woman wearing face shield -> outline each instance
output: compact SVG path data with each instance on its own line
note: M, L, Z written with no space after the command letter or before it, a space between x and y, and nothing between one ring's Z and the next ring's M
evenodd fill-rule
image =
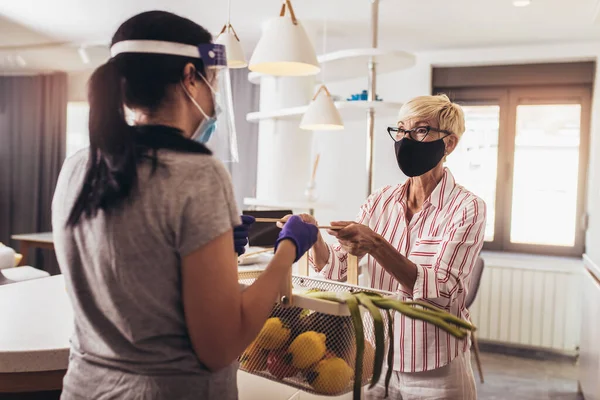
M211 44L211 36L204 28L187 19L165 12L154 11L136 15L121 25L112 39L111 60L94 71L89 83L89 150L82 151L65 161L55 191L52 214L55 250L75 314L75 331L71 341L70 359L62 395L62 399L237 399L236 359L256 336L270 313L274 300L292 264L316 241L317 228L296 218L286 223L278 239L274 258L260 278L242 293L238 286L236 253L241 253L247 240L247 227L241 224L228 173L203 142L217 140L229 123L220 119L232 102L218 85L229 80L222 73L226 64L223 46ZM134 112L136 122L130 127L124 118L124 105Z
M464 114L459 105L452 103L446 95L418 97L407 102L401 109L397 127L388 128L399 167L408 178L405 183L382 188L367 199L354 222L332 222L332 226L343 226L341 230L328 232L338 238L338 243L329 246L320 236L309 258L315 269L328 279L346 280L347 253L366 259L367 269L363 271L372 288L396 292L401 300L423 300L468 321L469 315L465 302L471 272L484 240L486 209L483 200L456 183L449 169L444 167L444 160L456 147L465 129ZM475 384L470 362L469 341L459 341L436 327L396 314L394 336L395 355L393 379L390 388L390 399L455 399L468 400L476 398ZM384 399L385 389L381 382L367 394L368 399ZM301 215L306 222L317 224L309 215Z

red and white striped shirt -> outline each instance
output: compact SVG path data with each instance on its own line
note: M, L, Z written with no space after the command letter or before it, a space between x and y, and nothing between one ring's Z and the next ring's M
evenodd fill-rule
M404 184L386 187L371 195L361 208L356 222L369 226L373 231L381 235L403 255L417 265L417 278L413 289L403 286L370 255L366 255L371 288L397 292L400 300L423 300L444 309L458 317L469 320L469 313L465 306L465 301L471 272L484 241L486 207L483 200L456 183L449 170L445 169L443 177L420 211L407 222L406 215L407 204L406 200L410 179ZM396 314L395 321L395 353L394 370L402 372L422 372L442 367L467 350L469 341L460 341L432 325ZM334 280L346 280L347 254L339 244L329 245L330 255L328 263L321 272L323 277Z

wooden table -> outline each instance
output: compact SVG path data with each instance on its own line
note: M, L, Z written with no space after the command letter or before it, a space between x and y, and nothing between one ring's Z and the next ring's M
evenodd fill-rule
M40 248L45 249L54 250L54 246L52 232L42 232L44 233L20 234L11 236L11 239L21 242L19 250L23 257L19 265L25 265L27 260L28 254L30 248Z

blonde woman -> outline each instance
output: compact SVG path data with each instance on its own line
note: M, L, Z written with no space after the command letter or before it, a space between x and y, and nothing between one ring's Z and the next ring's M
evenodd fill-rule
M320 236L310 256L316 270L328 279L346 280L347 254L367 258L367 273L372 288L393 291L403 300L424 300L468 321L469 315L465 302L471 271L483 244L486 213L484 201L456 183L450 170L444 167L445 157L455 149L465 129L464 115L460 106L451 102L446 95L417 97L407 102L401 109L397 127L388 128L399 168L409 178L402 184L384 187L369 197L361 209L355 222L331 222L335 226L345 226L342 230L328 232L338 238L338 243L329 246ZM469 342L457 340L434 326L396 315L394 339L395 353L394 371L390 391L390 399L454 399L467 400L476 398L476 390L470 361ZM384 399L385 391L381 383L367 394L368 399ZM309 215L302 215L304 221L317 224Z

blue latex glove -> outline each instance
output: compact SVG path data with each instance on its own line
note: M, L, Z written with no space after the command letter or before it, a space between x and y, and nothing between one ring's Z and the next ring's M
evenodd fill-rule
M248 244L248 235L250 226L255 222L255 218L251 216L247 215L241 215L242 225L235 227L233 231L234 237L234 248L238 256L244 254L246 250L245 246Z
M284 240L290 240L296 245L296 257L295 261L298 261L316 242L318 238L318 229L315 225L303 222L300 216L294 215L284 224L275 246L275 252L280 242Z

